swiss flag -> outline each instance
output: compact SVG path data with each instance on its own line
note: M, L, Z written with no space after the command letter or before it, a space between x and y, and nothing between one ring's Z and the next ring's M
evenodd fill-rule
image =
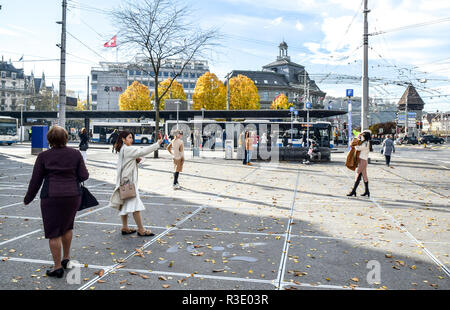
M116 34L114 37L104 44L104 47L116 47Z

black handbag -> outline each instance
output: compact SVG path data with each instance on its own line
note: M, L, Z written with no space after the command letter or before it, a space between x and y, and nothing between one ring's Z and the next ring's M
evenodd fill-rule
M82 197L80 206L78 210L79 211L99 205L98 201L97 200L84 185L85 184L80 184L81 190L81 195Z

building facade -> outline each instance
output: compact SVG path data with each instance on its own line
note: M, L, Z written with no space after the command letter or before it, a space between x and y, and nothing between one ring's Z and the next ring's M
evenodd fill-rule
M29 75L25 75L23 69L18 69L13 66L11 62L7 62L2 60L0 63L0 111L15 111L20 110L22 104L23 106L23 110L54 110L56 107L57 96L54 89L53 85L49 86L46 85L45 75L43 72L41 78L35 77L33 72Z
M283 41L279 47L279 54L276 61L262 67L262 71L253 71L233 70L230 77L236 76L240 74L246 76L252 80L257 88L260 99L260 103L261 109L269 109L273 101L279 94L284 93L287 97L289 102L294 103L294 106L301 109L307 101L311 102L313 108L322 108L324 98L326 93L320 90L315 81L310 79L309 75L304 66L291 62L288 52L288 45Z
M113 63L101 62L99 67L91 68L91 79L92 110L97 110L110 111L119 110L119 97L126 89L130 85L135 81L149 87L150 95L153 93L155 85L155 79L149 63L143 63L142 59L137 58L136 61L140 63L139 68L130 63ZM195 86L198 78L209 70L207 61L201 60L194 60L187 64L181 76L177 76L177 81L182 85L186 94L187 101L191 104ZM176 72L180 70L184 60L176 59L166 60L159 73L157 81L161 82L169 78L173 78Z
M24 74L23 69L17 69L13 66L11 62L3 61L3 56L0 65L0 111L11 111L20 110L19 104L24 104L25 91L26 87L25 83L26 81Z

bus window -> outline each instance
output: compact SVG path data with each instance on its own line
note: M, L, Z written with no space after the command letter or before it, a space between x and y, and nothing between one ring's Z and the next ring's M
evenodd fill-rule
M94 128L93 133L98 134L100 133L100 126L94 126Z
M142 134L151 135L153 131L152 127L143 126L142 129Z

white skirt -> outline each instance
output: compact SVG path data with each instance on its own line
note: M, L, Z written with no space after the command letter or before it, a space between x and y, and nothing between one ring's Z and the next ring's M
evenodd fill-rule
M139 211L141 211L145 210L145 207L139 196L139 192L137 189L136 193L136 197L134 198L127 199L124 203L119 213L120 216L125 215Z

